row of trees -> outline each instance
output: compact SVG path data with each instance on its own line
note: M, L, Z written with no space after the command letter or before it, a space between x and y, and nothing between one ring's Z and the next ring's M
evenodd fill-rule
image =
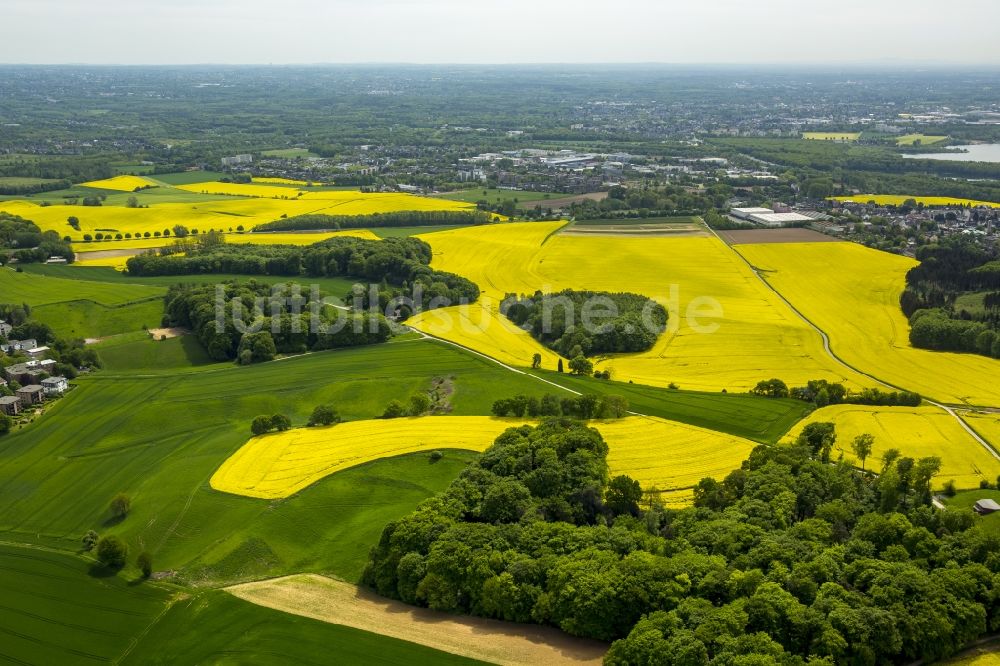
M492 413L499 417L557 417L561 416L584 419L618 419L627 416L629 406L626 398L616 395L600 395L589 394L567 397L546 394L541 397L521 395L496 400L492 406Z
M533 337L564 356L573 359L577 357L611 353L639 352L650 349L666 326L668 314L664 307L652 300L638 294L564 290L557 293L537 292L530 296L506 295L500 311L517 325L529 331Z
M353 216L343 215L309 214L281 219L257 226L255 231L287 231L353 229L422 226L479 225L495 222L498 218L486 212L477 210L458 210L454 211L402 211Z
M856 404L880 406L906 406L915 407L921 405L922 399L921 394L905 391L885 391L875 388L866 388L859 392L849 391L843 384L824 380L809 380L805 386L789 388L783 380L774 378L760 381L750 392L755 395L772 398L792 398L812 403L819 407L835 404Z
M607 478L607 447L599 433L572 421L551 420L538 427L510 428L440 496L423 502L413 514L389 524L371 554L363 579L381 594L438 610L557 626L571 634L614 642L605 660L608 664L855 663L903 663L944 658L1000 625L1000 536L973 526L974 515L969 509L941 511L929 507L931 482L941 462L933 458L917 460L887 451L878 476L860 473L844 463L823 463L823 450L835 436L830 424L810 430L793 447L757 447L741 467L721 481L706 479L695 489L695 506L673 510L642 500L638 485L628 477Z

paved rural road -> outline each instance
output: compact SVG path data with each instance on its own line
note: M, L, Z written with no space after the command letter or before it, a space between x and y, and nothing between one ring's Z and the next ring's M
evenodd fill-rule
M712 229L706 223L706 226L717 239L727 245L734 254L750 268L753 273L764 285L781 299L792 311L821 336L826 353L834 360L849 369L870 379L887 388L905 392L908 389L887 382L846 362L835 353L831 346L829 337L825 331L819 327L807 317L765 279L757 268L738 252L734 250ZM951 406L924 398L929 403L943 410L955 419L959 425L996 459L1000 461L1000 455L991 444L981 437Z

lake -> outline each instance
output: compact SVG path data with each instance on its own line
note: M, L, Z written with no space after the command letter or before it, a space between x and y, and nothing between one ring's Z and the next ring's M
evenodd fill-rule
M918 159L929 159L953 161L974 162L972 161L983 162L1000 163L1000 144L975 144L977 145L953 146L953 148L966 150L968 152L960 153L933 153L903 154L903 158Z

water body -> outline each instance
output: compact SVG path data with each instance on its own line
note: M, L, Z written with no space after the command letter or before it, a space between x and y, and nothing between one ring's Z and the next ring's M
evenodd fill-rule
M968 152L903 154L903 158L916 159L928 159L952 161L1000 163L1000 144L975 144L977 145L955 146L951 148L962 149Z

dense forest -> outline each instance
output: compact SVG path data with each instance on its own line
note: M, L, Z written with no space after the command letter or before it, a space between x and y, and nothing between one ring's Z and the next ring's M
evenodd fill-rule
M832 424L813 424L793 446L756 448L740 468L721 481L706 479L696 486L694 507L672 510L644 500L638 483L624 475L609 479L606 444L598 432L571 420L557 419L508 430L440 496L423 502L414 513L387 526L372 553L363 580L385 596L444 611L554 625L571 634L613 642L607 664L711 664L902 663L948 656L988 631L1000 629L1000 536L975 528L972 510L941 511L931 507L931 482L941 463L936 457L915 460L887 450L877 474L863 474L841 461L822 463L837 435Z
M11 258L23 263L36 263L43 262L54 256L63 258L69 263L73 263L75 255L68 242L53 231L42 232L36 224L24 218L4 212L0 212L0 263L7 263Z
M666 326L668 314L664 307L652 300L638 294L565 290L549 294L538 292L530 296L506 295L500 311L517 325L529 331L533 337L565 357L592 356L601 354L645 351L651 348Z
M210 357L216 360L238 360L242 365L272 360L277 353L295 353L378 343L388 340L391 334L387 320L379 313L355 313L327 307L311 298L312 294L293 291L292 285L282 284L274 287L251 280L247 282L229 282L219 285L177 285L171 288L165 298L164 325L190 327Z
M947 351L968 352L1000 358L1000 254L961 238L946 238L939 243L918 248L916 257L921 263L908 272L906 278L907 285L901 297L901 307L910 320L910 342L918 347ZM963 307L961 297L967 293L978 299L978 307Z
M375 293L380 308L387 308L393 299L401 299L398 304L399 315L405 318L419 307L427 309L474 301L479 297L479 289L474 283L455 274L432 270L430 266L431 247L417 238L390 238L377 241L346 237L336 237L306 247L275 245L234 246L225 244L220 238L210 245L181 242L176 246L131 257L127 262L128 273L137 276L203 274L235 274L293 277L332 277L341 276L366 280L379 286ZM352 294L347 297L355 305L366 307L374 305L371 290L365 290L364 294Z

